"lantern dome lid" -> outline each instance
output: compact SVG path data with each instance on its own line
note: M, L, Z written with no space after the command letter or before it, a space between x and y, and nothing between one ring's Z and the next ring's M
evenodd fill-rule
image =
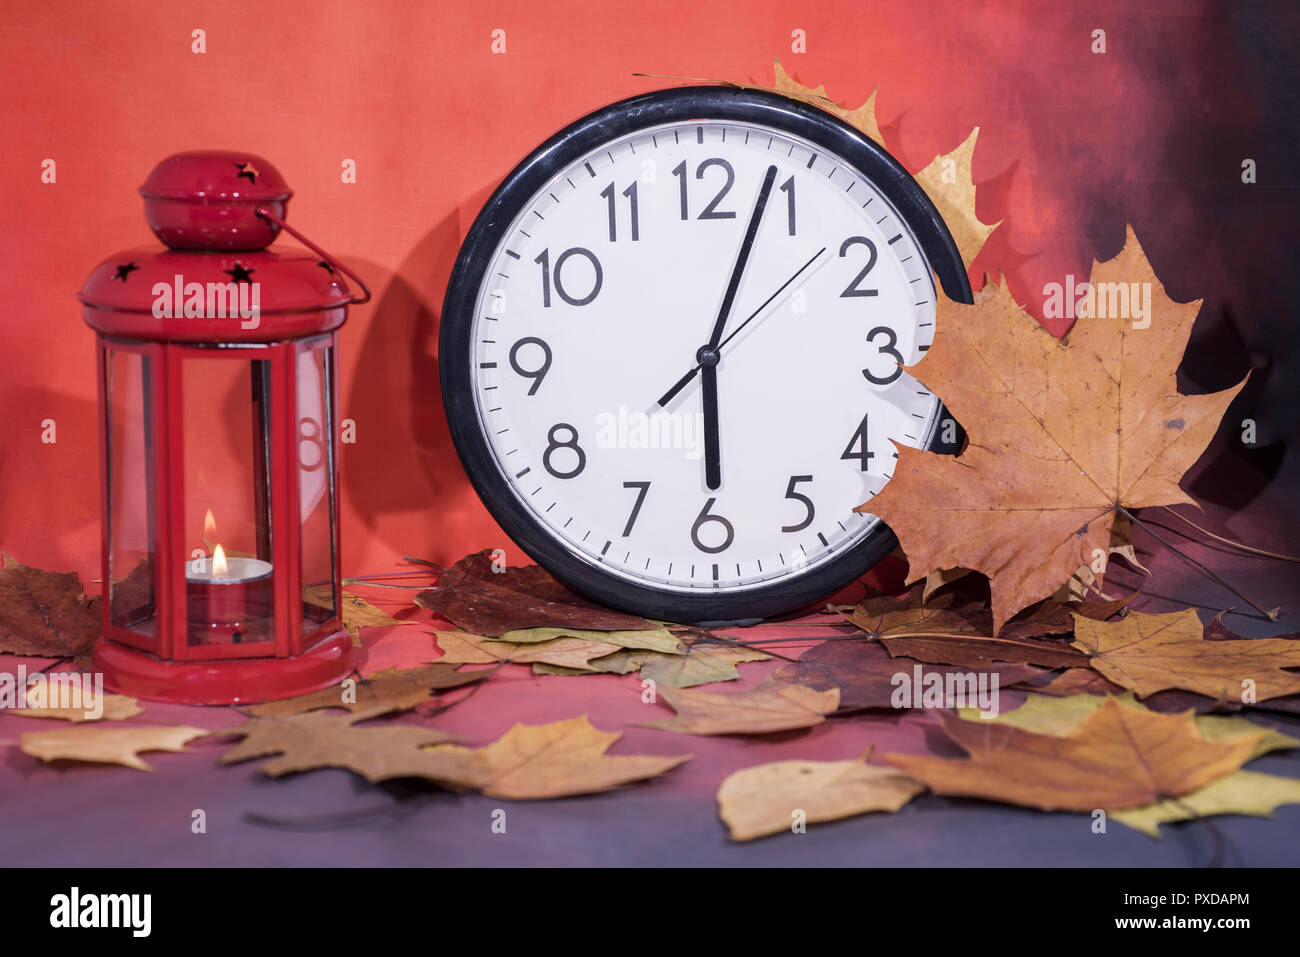
M283 176L269 161L255 154L222 150L206 150L175 153L157 164L139 190L145 201L146 219L160 240L175 249L256 249L268 247L279 232L279 227L254 214L259 207L266 207L283 219L287 202L293 194Z
M202 150L176 153L159 162L139 190L143 197L203 201L226 200L255 203L286 199L294 195L281 173L267 160L254 154L220 150Z
M270 250L190 252L146 246L125 250L103 260L91 272L78 294L86 323L104 334L163 341L213 342L234 341L268 341L309 335L339 327L353 296L343 277L327 262L306 250L291 249L281 254ZM256 316L248 315L255 306Z

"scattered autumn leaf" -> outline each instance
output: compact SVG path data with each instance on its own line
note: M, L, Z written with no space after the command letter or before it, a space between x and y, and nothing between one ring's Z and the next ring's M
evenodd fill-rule
M893 696L898 685L894 678L901 672L914 681L914 667L922 667L922 682L933 672L944 678L949 674L970 674L966 667L924 665L909 659L892 657L880 643L872 641L834 639L823 642L806 651L798 661L783 666L773 673L772 679L800 684L818 689L837 688L840 693L840 711L893 707ZM992 675L996 674L999 687L1005 688L1044 673L1040 669L1020 664L1000 663L984 669Z
M938 794L977 797L1046 810L1090 811L1095 808L1120 809L1141 806L1194 791L1233 772L1252 757L1265 731L1214 741L1204 740L1190 714L1166 715L1121 705L1109 698L1066 736L1035 733L994 721L968 721L949 713L941 716L944 732L970 755L966 760L899 754L886 755L883 760L917 778Z
M88 599L76 574L51 572L29 567L7 554L0 555L0 653L49 657L74 657L88 652L101 634L101 613L98 600Z
M534 644L517 644L463 632L445 630L433 633L443 654L439 662L448 665L483 663L510 663L514 664L543 663L591 672L590 661L620 650L618 645L575 638L561 638Z
M1198 790L1175 799L1167 799L1142 807L1110 812L1111 818L1156 838L1160 837L1159 825L1223 814L1233 814L1268 817L1281 805L1300 803L1300 780L1244 770L1240 770Z
M786 760L759 765L734 772L723 781L717 793L719 813L734 841L745 841L789 830L796 810L803 812L808 823L821 823L875 811L895 812L925 789L924 785L898 770L869 765L864 758L836 761Z
M1098 583L1109 567L1110 558L1117 555L1123 558L1129 565L1146 574L1151 573L1137 558L1132 541L1131 521L1125 513L1116 513L1111 530L1109 547L1106 555L1094 554L1092 562L1079 566L1069 580L1057 590L1053 597L1059 602L1084 601L1090 593L1101 594Z
M913 658L925 662L974 668L987 667L999 662L1035 665L1051 668L1088 666L1087 656L1072 649L1068 643L1049 639L1016 640L965 635L925 636L905 635L897 638L882 638L881 642L892 656Z
M656 628L655 624L639 617L610 610L586 601L569 590L539 566L511 567L499 572L489 549L461 559L439 577L438 585L417 593L415 603L440 615L467 632L490 637L499 637L514 629L551 626L555 627L618 631Z
M1090 668L1068 668L1061 672L1027 680L1023 685L1041 694L1064 697L1080 694L1088 694L1096 696L1115 695L1122 693L1124 689L1110 681Z
M492 673L491 669L466 672L458 671L456 665L438 662L408 669L390 668L375 673L363 679L346 679L355 683L346 687L342 684L299 696L267 702L249 709L257 717L285 716L324 708L344 708L352 712L367 711L382 707L384 712L407 710L424 702L436 691L448 690L482 680Z
M1254 701L1300 692L1300 675L1282 669L1300 667L1300 641L1290 638L1205 640L1203 628L1194 609L1157 615L1133 613L1114 624L1077 619L1074 646L1090 654L1090 665L1112 681L1144 697L1165 689L1181 689L1223 700L1242 700L1246 681L1252 682Z
M1047 697L1032 695L1019 707L990 719L983 717L978 709L965 707L958 709L959 716L974 721L993 720L1040 734L1067 735L1108 700L1113 700L1123 706L1143 710L1150 710L1130 693L1125 693L1112 699L1083 693L1067 697ZM1251 757L1257 757L1274 750L1300 747L1300 741L1281 732L1258 725L1241 716L1197 715L1192 719L1204 740L1213 741L1247 735L1258 736L1263 733Z
M645 727L698 735L741 734L761 734L810 727L824 722L826 716L839 707L839 690L834 688L821 691L801 685L774 681L769 679L750 690L734 693L664 688L657 693L676 713L673 719L644 723Z
M973 180L972 168L974 148L980 129L975 127L964 142L948 153L938 155L914 177L934 204L948 228L968 269L991 234L1002 221L989 225L980 221L976 213L976 187ZM940 297L941 303L947 297Z
M666 655L648 652L640 662L640 678L652 680L658 685L679 688L686 688L714 682L735 680L740 677L736 664L766 660L771 656L753 649L716 642L698 642L687 646L681 655Z
M445 745L426 750L430 754L481 761L481 771L473 783L487 795L514 800L541 799L598 792L661 774L689 759L691 755L671 756L610 756L605 753L622 735L617 732L604 732L592 726L586 716L535 726L516 724L500 738L484 748L472 749L457 745Z
M91 725L23 734L20 739L20 750L45 762L61 760L119 764L148 772L155 769L138 756L141 752L156 751L184 752L186 742L209 733L206 729L189 726L156 726L134 725L107 727Z
M259 717L225 733L242 737L241 741L222 755L221 764L231 764L271 755L280 755L260 767L270 777L327 767L345 768L372 783L399 777L419 777L452 787L464 787L475 780L482 770L472 755L422 750L422 746L444 743L451 737L447 732L418 726L394 724L356 726L360 722L384 713L387 709L381 705L371 710L345 714L317 711L273 717Z
M104 693L98 695L94 698L82 698L83 707L49 707L47 700L48 685L44 682L30 684L26 692L26 705L18 714L23 717L65 720L72 723L79 723L104 720L112 721L129 719L144 712L137 699L126 696ZM101 711L98 716L91 714L89 709Z
M560 638L574 638L617 645L625 649L654 651L669 654L678 654L679 640L665 628L625 631L597 631L550 627L533 628L513 630L505 633L497 640L519 644L533 644Z
M342 591L339 611L343 625L353 640L354 646L359 646L359 632L362 627L379 627L414 624L414 622L396 619L354 593ZM304 588L304 600L321 608L332 609L332 584L326 584Z
M959 458L901 447L895 475L881 493L859 509L878 515L896 532L908 556L913 581L941 568L970 567L990 577L995 628L999 628L1019 610L1051 594L1099 549L1105 553L1118 510L1192 502L1177 483L1204 450L1240 385L1212 395L1189 396L1179 393L1175 375L1200 303L1175 303L1165 293L1130 228L1124 248L1113 260L1093 266L1091 289L1150 289L1151 303L1142 328L1128 319L1089 316L1077 322L1066 343L1055 339L1017 304L1004 284L980 305L966 306L941 297L933 347L911 372L942 398L969 434L970 444ZM1095 297L1110 312L1105 295Z

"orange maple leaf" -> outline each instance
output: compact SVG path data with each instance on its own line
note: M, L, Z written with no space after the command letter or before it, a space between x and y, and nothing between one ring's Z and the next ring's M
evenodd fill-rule
M1031 603L1050 595L1080 567L1109 548L1113 521L1126 509L1195 502L1179 487L1179 480L1206 448L1227 408L1245 382L1221 392L1191 397L1179 393L1175 375L1201 302L1177 303L1166 295L1130 228L1122 251L1112 260L1094 265L1089 279L1096 294L1088 317L1079 319L1065 342L1055 339L1015 302L1004 283L976 305L962 305L940 296L936 338L924 360L908 370L940 396L969 433L969 447L957 458L900 446L897 469L885 490L857 510L876 514L896 531L910 564L909 581L924 579L929 572L958 567L972 568L989 576L995 629ZM1114 316L1121 286L1131 315ZM1130 300L1149 292L1149 307L1137 311Z
M1110 810L1141 806L1192 792L1234 772L1251 759L1268 729L1214 741L1203 738L1190 711L1172 716L1124 706L1110 698L1067 735L1040 734L999 723L967 720L945 713L944 732L970 754L968 760L888 753L883 760L920 780L938 794L978 797L1046 810L1088 811L1098 808Z

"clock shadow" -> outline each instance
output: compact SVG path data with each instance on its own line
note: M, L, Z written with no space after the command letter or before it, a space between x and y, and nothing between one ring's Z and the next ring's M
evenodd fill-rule
M372 316L359 346L347 342L348 325L343 329L343 349L357 354L350 388L341 392L339 418L356 420L356 443L340 446L344 496L364 524L368 537L376 538L398 555L417 555L446 565L489 542L495 547L510 544L483 507L456 454L446 419L437 359L442 299L468 222L459 209L440 219L413 247L376 298ZM477 209L484 197L471 197L464 208Z

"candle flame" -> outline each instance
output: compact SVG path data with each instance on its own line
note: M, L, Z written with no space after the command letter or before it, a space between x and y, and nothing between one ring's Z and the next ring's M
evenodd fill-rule
M212 562L212 571L213 577L220 578L225 578L228 574L228 565L225 553L219 542L215 547Z
M206 511L204 522L204 537L209 539L214 536L216 527L212 510L209 507Z

